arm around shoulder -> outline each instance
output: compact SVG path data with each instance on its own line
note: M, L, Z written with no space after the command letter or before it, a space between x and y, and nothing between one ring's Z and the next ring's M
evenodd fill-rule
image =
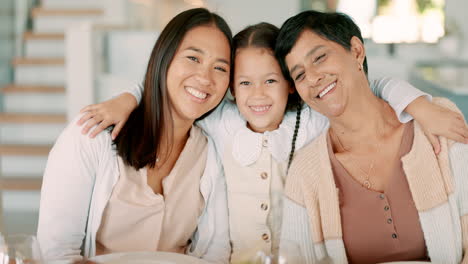
M405 81L393 78L386 78L378 79L371 82L371 88L375 95L387 101L394 110L400 122L405 123L412 120L414 118L404 110L415 100L423 95L430 102L432 99L431 95L423 92Z

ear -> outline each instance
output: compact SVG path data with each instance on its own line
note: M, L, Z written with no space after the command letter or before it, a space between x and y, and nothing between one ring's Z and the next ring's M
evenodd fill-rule
M364 61L365 56L366 56L365 52L365 48L363 43L358 37L354 36L353 36L350 42L351 46L351 51L352 53L355 57L360 65L362 65Z

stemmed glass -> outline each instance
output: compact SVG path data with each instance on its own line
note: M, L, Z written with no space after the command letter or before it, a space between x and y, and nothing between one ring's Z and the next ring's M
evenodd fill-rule
M297 243L287 240L281 240L279 251L275 254L267 254L262 251L258 251L249 263L258 264L300 264L302 260L300 248Z
M8 235L4 237L0 237L0 264L40 264L44 263L40 249L39 244L35 236L29 235L24 235L21 234L17 235Z

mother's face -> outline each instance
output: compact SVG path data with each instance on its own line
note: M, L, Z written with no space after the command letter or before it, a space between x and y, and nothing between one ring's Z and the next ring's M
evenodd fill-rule
M354 36L351 41L351 51L347 50L336 42L325 39L314 32L310 30L305 30L300 35L290 52L286 57L285 60L297 90L302 99L312 108L328 117L334 117L342 114L353 92L352 88L361 83L366 77L364 73L360 68L364 59L364 48L361 41Z
M209 111L219 104L225 93L228 87L230 72L230 46L227 38L217 27L209 25L196 27L187 32L179 46L169 67L167 74L167 86L170 102L171 100L173 118L188 121L193 121Z

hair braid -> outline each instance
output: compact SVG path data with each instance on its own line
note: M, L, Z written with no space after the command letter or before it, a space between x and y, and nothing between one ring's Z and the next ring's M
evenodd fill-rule
M287 170L289 170L294 154L295 150L295 146L297 137L299 131L300 121L301 116L302 104L297 104L297 107L296 120L294 132L292 140L291 150L288 163Z

